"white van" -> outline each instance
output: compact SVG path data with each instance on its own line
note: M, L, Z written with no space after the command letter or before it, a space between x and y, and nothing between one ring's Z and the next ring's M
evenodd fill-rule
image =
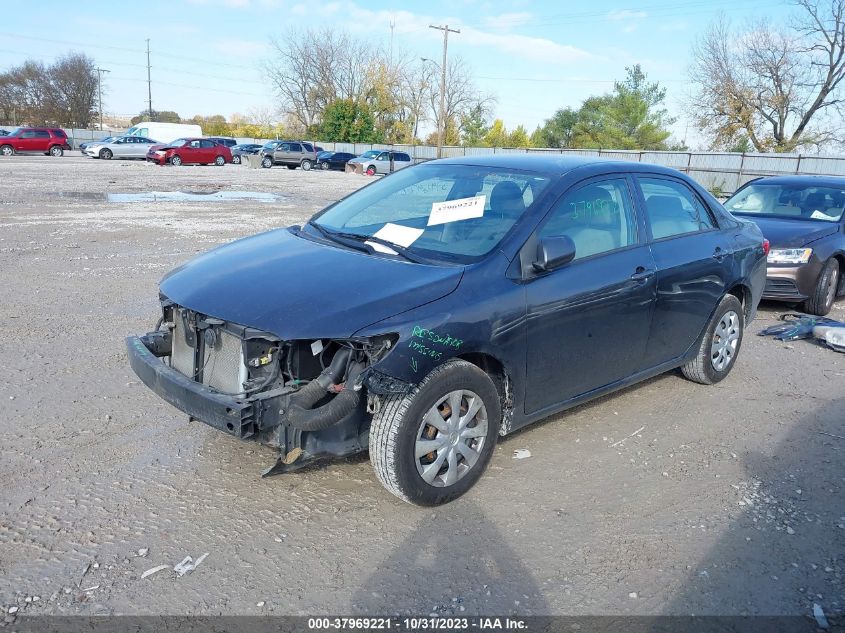
M140 122L127 130L125 136L137 136L152 139L160 143L169 143L179 138L190 137L199 137L203 136L202 131L200 126L195 124L180 124L157 122Z

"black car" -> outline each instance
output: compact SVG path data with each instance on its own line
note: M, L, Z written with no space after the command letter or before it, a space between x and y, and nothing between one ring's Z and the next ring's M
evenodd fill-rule
M0 136L5 136L9 135L9 131L8 131L4 129L0 129Z
M500 155L431 161L392 174L327 207L304 225L277 229L217 248L168 273L160 284L162 316L153 332L126 340L132 368L147 386L188 415L236 437L260 442L278 449L278 461L265 475L293 470L317 458L368 451L378 479L396 496L419 505L440 504L462 495L478 480L491 457L497 438L564 409L678 367L692 381L710 385L726 377L737 360L745 324L754 318L765 281L767 243L755 224L734 218L699 184L677 171L647 164L525 155Z
M837 297L845 294L845 278L842 274L845 269L845 178L824 176L780 176L756 179L741 188L724 204L733 214L755 221L771 245L768 260L767 280L763 298L789 302L803 302L804 312L825 316L831 309Z
M262 144L238 144L231 147L232 157L232 162L235 164L241 164L241 156L248 154L258 154L262 148Z
M325 170L345 170L346 163L350 160L356 157L351 153L341 152L323 151L317 154L317 168Z
M214 141L216 144L222 145L231 149L233 147L237 145L237 140L233 138L227 137L208 137L208 140Z

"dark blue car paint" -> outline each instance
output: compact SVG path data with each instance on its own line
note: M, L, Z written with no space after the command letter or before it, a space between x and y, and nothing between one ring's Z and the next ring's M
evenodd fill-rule
M373 368L404 383L413 384L449 358L462 357L501 366L506 377L504 433L598 395L612 391L682 364L694 352L701 332L724 293L733 292L745 300L749 319L753 317L766 279L761 232L751 223L737 221L703 188L679 172L651 165L533 156L448 159L443 163L504 166L558 177L490 255L466 266L428 266L349 250L302 237L282 229L241 240L202 255L171 273L162 281L161 292L173 302L204 314L271 332L286 340L399 334L398 344ZM597 176L625 176L633 192L640 239L633 247L573 262L551 273L537 273L529 266L536 251L536 230L554 204L570 187ZM638 173L681 180L707 204L719 226L712 231L651 242L645 221L643 200L635 183Z

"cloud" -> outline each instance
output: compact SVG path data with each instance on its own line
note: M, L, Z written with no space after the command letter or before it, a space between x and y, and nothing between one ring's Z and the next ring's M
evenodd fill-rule
M534 16L530 13L526 12L514 12L512 13L505 13L498 15L488 16L484 18L485 25L494 29L501 30L514 28L522 25Z

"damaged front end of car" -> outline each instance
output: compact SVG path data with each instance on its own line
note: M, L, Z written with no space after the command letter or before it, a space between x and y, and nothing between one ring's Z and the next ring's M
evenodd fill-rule
M180 306L162 296L162 316L154 330L142 336L130 336L126 341L131 368L143 382L162 398L194 419L244 440L253 440L279 450L276 463L264 472L264 476L295 470L319 458L350 455L367 449L371 411L377 404L377 394L401 392L411 386L380 373L372 367L395 348L398 334L337 340L282 340L276 335L216 318Z

